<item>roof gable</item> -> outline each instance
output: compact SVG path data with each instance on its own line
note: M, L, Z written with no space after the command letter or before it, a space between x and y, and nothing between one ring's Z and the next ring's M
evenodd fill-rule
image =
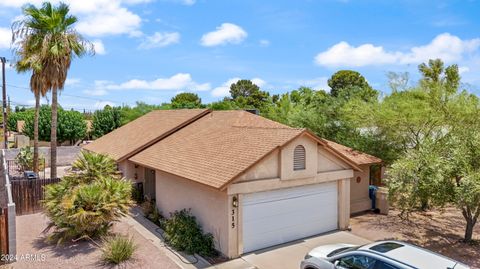
M186 109L182 110L155 110L99 138L93 142L82 147L87 150L108 155L117 161L123 160L131 156L168 135L196 120L209 112L207 109Z

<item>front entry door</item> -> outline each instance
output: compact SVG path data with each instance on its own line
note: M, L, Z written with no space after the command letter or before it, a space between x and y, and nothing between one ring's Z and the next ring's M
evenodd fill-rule
M156 183L155 185L156 179L155 174L155 170L147 168L145 168L145 176L144 193L146 197L150 199L154 199L156 198L155 194L156 188Z

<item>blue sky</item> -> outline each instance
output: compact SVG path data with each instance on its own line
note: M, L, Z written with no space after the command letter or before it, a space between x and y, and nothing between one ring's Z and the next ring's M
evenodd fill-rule
M449 64L455 63L459 65L464 82L472 92L479 93L480 79L480 1L368 1L343 0L307 1L271 1L147 0L67 0L73 14L78 17L77 30L95 44L97 55L75 60L69 73L67 84L60 98L61 105L66 108L94 110L108 104L134 104L136 100L154 104L168 102L177 92L192 91L198 93L204 102L219 100L228 92L228 85L240 78L251 79L264 89L274 93L281 93L304 86L328 90L327 79L338 69L352 69L361 72L375 89L388 93L386 73L390 71L411 73L412 84L418 77L416 69L418 64L430 58L442 58ZM21 13L21 6L29 2L38 4L42 1L2 0L0 4L0 55L13 59L10 47L10 25ZM33 95L28 91L29 75L18 74L10 67L7 71L7 90L13 105L18 104L33 105Z

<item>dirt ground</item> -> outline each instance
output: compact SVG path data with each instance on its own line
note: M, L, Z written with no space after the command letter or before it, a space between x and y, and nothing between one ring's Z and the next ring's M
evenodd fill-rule
M480 269L480 229L480 225L476 225L474 232L474 238L477 242L473 244L466 244L461 241L464 235L465 223L464 219L459 210L455 208L447 208L442 211L438 210L419 213L412 213L408 221L399 217L399 211L391 209L388 216L368 213L351 218L352 233L371 240L394 239L409 242L426 248L462 262L476 269Z
M46 244L44 239L45 235L42 232L47 225L48 220L42 213L20 216L16 218L17 228L17 257L18 261L12 264L1 267L4 268L18 268L25 269L34 268L39 269L46 268L50 269L55 268L112 268L112 266L102 264L101 257L101 252L94 243L84 241L76 243L71 243L60 246ZM177 265L157 248L126 223L121 222L114 225L113 231L120 234L132 236L138 247L134 255L133 260L117 268L153 268L180 269Z

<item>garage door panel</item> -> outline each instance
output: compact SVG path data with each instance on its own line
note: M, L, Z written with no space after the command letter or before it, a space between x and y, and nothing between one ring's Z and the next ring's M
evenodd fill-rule
M244 244L244 252L256 250L257 248L249 249L251 245L257 245L258 249L262 248L276 245L308 237L319 233L312 234L309 229L312 224L319 226L319 227L324 225L324 221L319 221L315 223L305 223L302 225L296 225L288 227L278 230L273 230L259 234L252 235L244 238L245 241L251 243ZM324 226L327 232L338 228L336 224L332 224L329 226ZM268 246L265 242L269 242Z
M314 207L328 206L337 205L337 195L334 193L327 193L325 194L320 194L307 196L300 199L297 198L293 199L286 199L274 202L254 204L255 205L248 205L244 206L244 210L254 210L256 214L251 214L247 216L243 216L245 221L249 221L249 217L255 220L258 219L258 215L265 217L271 217L275 216L279 214L286 214L293 213L301 211L306 211L311 212ZM309 206L305 208L305 204L308 204Z
M245 206L253 204L275 201L282 199L286 199L291 198L309 196L307 195L322 193L330 193L337 190L337 182L330 182L328 183L318 184L312 185L308 185L297 187L276 190L249 194L244 197L243 203Z
M243 210L243 238L244 252L250 251L283 243L317 234L337 229L337 186L336 182L304 186L245 195L242 202Z

